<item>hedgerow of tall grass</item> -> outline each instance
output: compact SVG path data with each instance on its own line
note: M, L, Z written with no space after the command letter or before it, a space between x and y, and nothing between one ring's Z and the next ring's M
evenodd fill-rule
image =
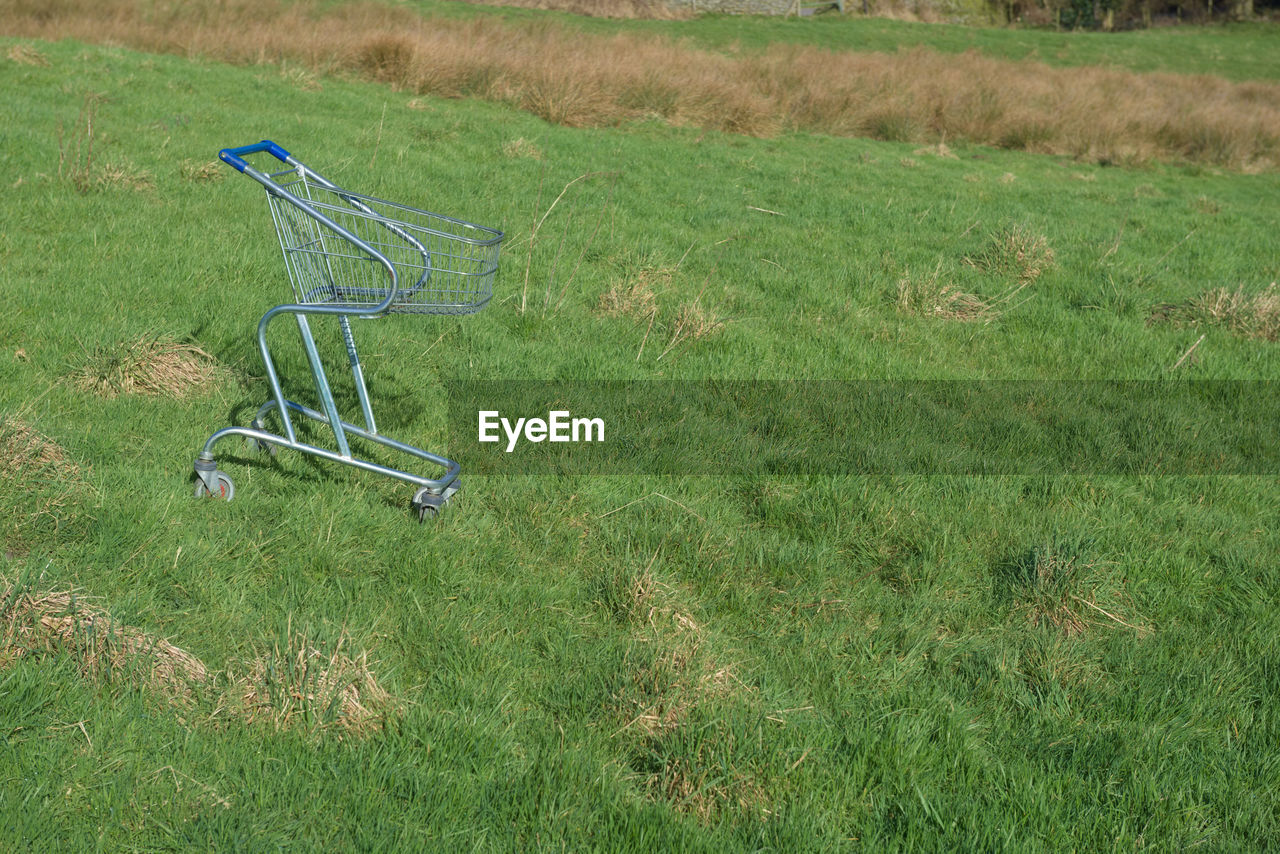
M38 13L19 4L0 6L0 31L15 35L106 40L142 48L242 62L295 62L320 72L347 70L420 94L484 98L510 104L562 125L599 126L655 117L670 123L759 136L790 129L909 142L964 141L1106 163L1143 163L1154 159L1190 161L1246 170L1273 169L1280 161L1280 85L1261 82L1235 83L1216 77L1140 74L1105 68L1056 69L1032 60L1014 63L975 54L945 55L924 48L890 54L834 52L796 45L771 47L760 54L726 56L665 39L634 35L592 36L550 23L507 24L491 17L427 18L406 9L365 3L327 9L301 2L157 6L126 0L97 2L69 2Z

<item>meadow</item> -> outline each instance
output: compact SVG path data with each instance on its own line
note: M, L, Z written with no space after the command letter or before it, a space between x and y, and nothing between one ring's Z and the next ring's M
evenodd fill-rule
M405 486L285 453L267 458L227 442L218 461L237 483L233 502L192 499L191 462L213 429L247 422L268 391L252 335L261 312L286 298L288 285L259 187L214 160L218 149L270 137L343 186L503 229L508 236L493 303L471 318L393 317L357 326L375 405L387 433L447 453L452 381L964 380L1274 380L1280 372L1276 172L1268 164L1154 153L1125 162L954 139L880 140L779 124L758 135L641 113L568 127L501 98L449 97L367 79L368 68L98 45L25 36L0 40L7 120L0 131L6 202L0 210L0 839L7 850L535 849L604 850L1262 850L1280 838L1277 475L955 474L488 474L475 476L435 523L418 525ZM313 392L300 349L284 324L274 333L287 393L307 401ZM583 23L585 27L717 26L697 21ZM1141 55L1147 34L1116 34L1119 50ZM1186 30L1175 38L1227 44L1223 32ZM976 38L1016 46L1026 33L986 31ZM1223 78L1268 80L1234 66L1227 50ZM338 379L339 404L350 411L355 394Z

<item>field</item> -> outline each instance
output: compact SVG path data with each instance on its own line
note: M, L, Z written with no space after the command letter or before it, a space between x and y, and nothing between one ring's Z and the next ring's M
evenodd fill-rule
M8 108L0 146L7 196L0 220L0 846L8 850L1007 850L1264 850L1280 840L1279 480L1267 473L991 475L861 473L714 475L544 473L474 476L438 521L420 526L408 511L409 487L292 455L258 456L229 440L218 454L237 491L231 503L192 499L191 464L211 431L248 421L269 390L252 336L260 314L289 293L260 189L214 159L218 149L271 137L341 185L506 230L494 302L471 318L395 317L356 326L382 428L395 437L450 453L448 385L460 380L600 381L1015 380L1269 381L1280 375L1280 259L1275 242L1280 176L1272 167L1154 154L1126 165L954 139L890 141L786 127L749 135L640 115L579 128L552 123L500 99L444 97L365 79L371 69L188 55L28 36L0 39L0 76ZM1145 40L1179 39L1223 77L1267 89L1279 72L1230 49L1232 30L1113 35L1126 67L1161 67ZM587 30L683 32L715 49L735 27L747 49L764 48L766 22L585 22ZM1105 51L1069 36L942 28L937 49L970 37L1010 60L1042 36L1087 59ZM283 323L272 338L290 397L314 396L301 349ZM835 24L788 24L787 39L835 38ZM932 29L868 22L928 42ZM1274 31L1244 28L1241 43L1274 41ZM354 408L352 388L336 379L340 407Z

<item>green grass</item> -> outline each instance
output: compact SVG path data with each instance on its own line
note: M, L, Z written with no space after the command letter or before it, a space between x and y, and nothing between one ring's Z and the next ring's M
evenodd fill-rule
M380 424L389 434L442 451L448 379L1159 378L1204 334L1177 377L1275 380L1277 345L1216 327L1147 323L1153 309L1220 287L1258 292L1280 276L1272 233L1280 177L1161 167L1130 171L970 147L944 158L909 146L796 135L763 141L646 124L597 131L559 128L493 104L424 99L335 78L314 92L275 67L242 69L71 43L37 44L49 67L0 62L12 118L0 131L7 200L0 212L0 408L64 447L84 483L30 483L4 497L4 576L52 589L77 585L122 623L168 639L215 669L234 668L293 632L347 638L403 709L372 735L244 723L220 711L217 685L176 706L124 675L86 679L73 652L25 656L0 669L0 836L6 849L756 849L1266 849L1280 834L1277 696L1276 477L476 477L436 526L410 522L406 487L284 454L272 462L220 445L219 463L237 482L231 504L193 501L190 464L211 431L247 419L268 392L252 337L259 315L288 292L260 191L230 170L201 172L219 148L271 137L341 184L506 229L509 241L493 304L472 318L396 318L358 325ZM91 395L73 381L91 355L157 335L194 343L228 369L212 387L184 398ZM996 296L1011 283L999 264L973 264L1015 228L1044 237L1054 262L990 323L962 323L900 310L898 283L937 271L966 292ZM94 168L135 177L86 184L59 177L59 127L66 152L88 92L96 93ZM601 296L645 273L655 283L656 323L600 312ZM683 304L698 295L725 325L658 358ZM289 393L309 397L304 362L284 324L275 332ZM571 180L588 172L619 173L574 183L531 243L530 225ZM58 513L30 518L22 508L49 495L65 499Z

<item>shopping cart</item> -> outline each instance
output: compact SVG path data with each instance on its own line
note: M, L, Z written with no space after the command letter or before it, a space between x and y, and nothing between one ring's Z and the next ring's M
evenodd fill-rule
M212 451L216 443L229 436L243 436L253 449L273 453L284 447L419 486L411 504L421 520L434 515L460 488L458 463L379 434L352 333L350 318L376 318L391 313L464 315L478 311L489 302L503 234L496 230L341 189L266 139L256 144L222 150L218 157L264 187L293 290L294 302L273 307L260 318L256 335L273 396L258 409L250 427L227 427L212 434L195 464L195 496L233 499L232 479L217 468ZM295 316L320 403L320 410L286 399L268 346L267 331L271 321L284 313ZM311 316L337 317L365 424L364 428L341 420L309 325ZM430 462L444 472L433 479L352 456L349 435ZM299 440L291 418L291 412L332 427L336 449L322 448ZM266 153L286 166L280 171L262 173L248 165L245 156ZM282 435L266 431L263 421L274 409L283 425Z

